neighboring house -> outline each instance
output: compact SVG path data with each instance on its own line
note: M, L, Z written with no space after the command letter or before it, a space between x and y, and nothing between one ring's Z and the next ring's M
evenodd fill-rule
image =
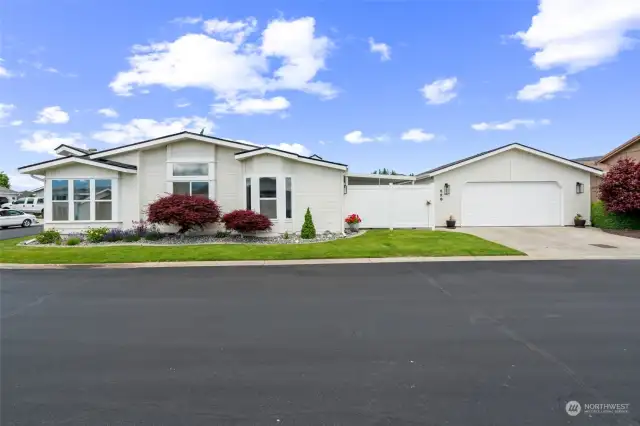
M316 156L307 157L268 147L258 147L234 141L187 132L176 134L100 151L93 152L62 145L55 150L62 157L22 167L19 172L45 177L45 228L55 228L67 233L98 226L129 228L134 221L145 218L147 205L166 193L179 193L205 196L216 200L224 212L240 209L251 209L267 215L274 223L273 232L300 232L307 207L311 210L317 231L343 232L346 214L357 213L363 218L362 227L427 227L444 226L449 215L455 215L460 226L559 226L572 224L576 212L589 218L590 175L602 175L601 170L518 144L512 144L427 171L415 176L399 176L350 173L346 164L323 160Z
M622 158L629 158L635 160L636 162L640 162L640 133L603 156L597 157L587 157L574 160L583 164L601 169L606 173L608 170ZM598 188L602 180L602 176L592 175L591 182L591 197L592 201L596 201L599 199Z
M0 187L0 205L16 200L19 196L19 192L10 189L5 187Z

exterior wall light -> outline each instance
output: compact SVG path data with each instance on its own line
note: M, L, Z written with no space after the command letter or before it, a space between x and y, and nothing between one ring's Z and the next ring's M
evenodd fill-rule
M576 192L577 194L581 194L584 193L584 184L580 182L577 182L576 185Z
M450 195L450 185L447 183L445 183L444 188L444 195Z

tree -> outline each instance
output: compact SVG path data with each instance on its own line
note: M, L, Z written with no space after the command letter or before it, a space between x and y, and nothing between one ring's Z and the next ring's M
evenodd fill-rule
M161 198L152 203L148 207L148 221L155 224L174 225L179 227L179 233L183 235L187 232L194 229L201 229L210 224L217 222L220 217L220 211L219 207L215 201L205 198L196 196L173 194Z
M227 229L236 231L242 233L246 232L265 231L271 229L272 223L268 217L262 214L249 210L235 210L222 216L222 221Z
M640 213L640 163L628 158L623 158L616 163L606 174L599 188L600 197L609 212L620 213Z
M380 169L373 171L373 174L388 175L399 175L395 170L383 168L384 169Z
M300 236L304 239L312 239L316 237L316 230L314 225L311 213L309 208L307 208L303 225L302 227Z
M4 171L0 171L0 187L3 187L9 189L10 187L10 180L8 176Z

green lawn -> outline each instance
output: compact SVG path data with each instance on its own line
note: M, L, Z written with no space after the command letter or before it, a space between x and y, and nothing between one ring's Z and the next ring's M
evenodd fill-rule
M166 246L62 247L39 247L17 246L17 243L25 238L0 241L0 263L64 264L69 263L117 263L179 261L256 260L313 259L336 258L368 258L414 256L476 256L499 255L523 255L518 251L468 234L453 232L413 230L371 230L362 236L329 242L298 245L214 245Z

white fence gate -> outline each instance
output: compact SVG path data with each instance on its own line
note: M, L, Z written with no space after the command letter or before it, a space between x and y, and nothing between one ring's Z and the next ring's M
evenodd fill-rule
M433 207L433 184L425 185L349 185L345 196L346 214L357 213L362 219L361 228L432 228L434 212Z

